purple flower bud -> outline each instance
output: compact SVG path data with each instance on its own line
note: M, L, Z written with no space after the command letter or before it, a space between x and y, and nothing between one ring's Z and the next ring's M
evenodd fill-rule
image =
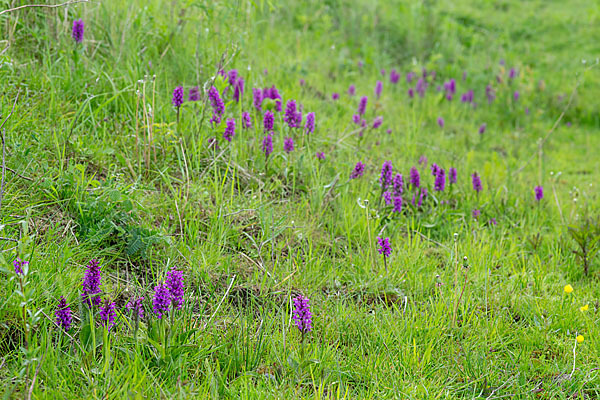
M153 305L153 310L156 315L160 319L167 314L170 308L171 304L171 298L168 287L164 282L155 286L154 290Z
M299 295L293 300L294 308L292 317L298 330L303 334L309 333L312 329L312 315L310 311L309 299L301 295Z
M515 91L513 95L515 101L518 101L520 96L520 95L519 91Z
M428 192L427 193L427 188L423 187L424 188L419 188L419 200L417 206L418 207L420 208L422 206L423 200L427 198Z
M272 137L269 133L268 135L264 137L262 144L262 150L264 153L266 158L270 157L269 156L273 151Z
M509 74L509 78L510 80L514 79L517 75L517 71L514 67L510 69Z
M461 98L461 101L464 103L473 103L474 99L474 94L473 90L469 90L469 91L463 94Z
M451 184L455 184L457 181L457 172L456 168L452 167L449 170L449 183Z
M476 209L473 209L472 212L472 217L476 220L478 219L481 213L480 214L480 210Z
M419 78L416 85L416 90L420 97L424 97L426 88L426 83L423 78Z
M242 115L242 127L245 129L247 129L251 127L251 117L249 113L247 112L243 112Z
M315 113L313 112L311 112L306 115L306 123L305 125L306 133L309 134L313 133L315 128Z
M265 132L272 132L274 127L274 116L272 112L268 110L266 110L263 119L263 124Z
M378 128L382 125L383 121L383 117L381 116L379 116L374 119L372 127L374 128L372 129L376 129Z
M81 294L83 303L89 307L92 305L100 306L101 300L99 296L101 292L100 286L101 280L101 276L99 263L93 258L88 264L88 268L85 273L83 283L83 289Z
M226 122L226 127L223 134L223 138L229 142L231 142L231 141L235 134L235 119L233 118L229 118Z
M380 180L381 187L384 189L388 187L392 182L393 168L391 161L385 161L382 166Z
M402 211L403 200L401 196L395 196L393 199L394 209L393 207L393 212L399 213L403 212Z
M72 36L76 43L80 43L83 41L84 31L84 22L82 19L78 19L73 21L72 34Z
M199 101L200 99L200 91L198 86L193 86L195 87L190 88L188 96L188 100L191 101Z
M539 202L543 197L544 196L543 191L543 187L541 186L536 186L534 189L535 195L535 199Z
M413 188L419 188L420 186L420 175L418 171L415 167L412 167L410 171L410 183Z
M383 88L383 84L381 81L377 81L376 84L374 91L376 98L379 99L381 95Z
M356 92L356 90L355 85L350 85L348 90L348 94L351 96L354 96Z
M302 110L301 110L297 112L295 116L295 123L296 127L300 127L302 122Z
M446 180L445 177L445 173L444 169L440 168L438 168L435 181L434 189L437 191L444 191L445 187Z
M358 109L358 114L362 116L365 113L367 105L368 99L367 95L360 98Z
M174 309L176 308L180 310L183 304L184 296L184 282L183 271L178 271L173 268L166 274L165 284L168 290L170 298L172 304Z
M294 142L292 137L288 137L284 139L284 151L288 153L292 152L294 149Z
M296 102L293 100L289 100L286 105L286 109L285 114L283 119L287 123L290 128L294 128L298 126L297 123L297 109Z
M377 236L378 248L378 252L386 258L390 256L391 254L391 247L389 241L389 237L384 238L378 237Z
M442 117L438 117L437 121L438 125L442 128L444 127L444 119Z
M413 88L409 88L408 90L408 94L409 98L413 98L414 96L414 90Z
M350 175L350 179L355 179L363 176L364 172L364 165L363 163L359 161L355 166L354 169Z
M99 313L103 326L107 327L109 332L114 326L115 324L115 318L116 314L115 307L115 303L105 300L103 306L100 307L100 311Z
M277 88L276 88L274 84L271 88L271 99L277 100L275 99L277 99L281 100L282 98Z
M13 262L14 270L17 275L24 275L24 272L23 267L29 264L29 262L27 261L23 261L19 258L17 257Z
M56 324L60 327L66 332L68 332L72 324L72 319L71 310L64 297L61 295L61 299L55 312Z
M238 78L234 85L234 90L233 99L238 103L243 95L245 83L244 79L242 77L238 77Z
M213 86L208 90L208 95L213 111L213 116L210 121L216 124L221 123L221 118L225 111L225 105L219 94L218 90Z
M325 160L325 156L324 152L317 152L316 154L316 158L320 160Z
M390 205L392 202L392 196L390 192L388 191L387 191L383 193L383 195L384 201L386 205Z
M339 98L339 93L335 92L333 92L331 97L333 101L337 101Z
M485 131L487 126L486 123L482 123L479 128L479 134L483 134Z
M231 69L233 70L228 71L227 75L228 79L228 83L233 86L236 83L238 75L238 71L235 69Z
M184 98L184 91L182 86L178 86L174 89L172 99L172 104L177 108L178 108L183 104Z
M360 124L361 119L359 114L354 114L352 118L353 123L358 124L356 125Z
M252 93L253 91L253 104L256 110L261 111L263 98L261 89L253 88Z
M400 78L400 74L394 69L392 69L390 73L390 81L392 84L396 84L398 83Z
M398 173L394 176L393 183L393 188L394 196L399 196L403 193L404 189L404 183L402 174Z
M481 180L477 172L474 172L472 175L472 185L474 190L478 193L482 190L482 187Z

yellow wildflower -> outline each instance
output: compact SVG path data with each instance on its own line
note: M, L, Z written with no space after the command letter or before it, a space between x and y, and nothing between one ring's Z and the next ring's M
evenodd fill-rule
M568 285L564 286L564 292L568 294L571 294L569 293L573 292L573 288L570 284L566 284Z
M589 305L587 304L579 308L581 312L584 312L588 310L589 309Z
M582 343L584 340L584 339L583 335L578 335L576 338L576 339L578 343Z

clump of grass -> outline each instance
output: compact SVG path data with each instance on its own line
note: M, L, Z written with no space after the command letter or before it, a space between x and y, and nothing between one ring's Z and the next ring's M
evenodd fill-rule
M572 225L568 227L569 234L577 246L577 249L572 251L576 255L581 263L585 275L588 275L590 266L600 249L600 219L596 219L590 216L583 218L577 225Z

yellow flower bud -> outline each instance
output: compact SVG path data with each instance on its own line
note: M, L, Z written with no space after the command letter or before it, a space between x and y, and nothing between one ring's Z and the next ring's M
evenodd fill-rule
M564 292L568 294L570 294L574 290L572 286L570 284L566 284L568 285L564 286Z
M583 335L578 335L576 338L576 339L578 343L582 343L584 340L584 339Z

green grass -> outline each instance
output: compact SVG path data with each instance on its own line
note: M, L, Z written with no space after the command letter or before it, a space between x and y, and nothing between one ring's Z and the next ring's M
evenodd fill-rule
M592 258L587 276L568 228L598 217L600 165L595 153L600 146L598 110L600 5L589 1L359 1L137 1L75 3L67 7L27 9L0 15L4 51L0 56L0 109L4 120L18 97L13 115L6 121L6 182L0 213L0 379L4 398L327 398L364 399L481 398L596 398L600 395L599 258ZM219 68L237 69L246 82L243 100L236 104L227 93L225 118L236 118L236 137L215 151L208 140L222 136L224 122L215 129L210 123L210 104L185 102L178 121L170 99L176 85L208 87ZM317 127L312 136L290 131L277 113L273 153L265 163L261 117L252 106L252 89L276 85L285 100L294 99L316 115ZM380 204L379 172L386 159L408 180L410 167L418 167L430 195L421 210L411 205L409 188L401 216ZM81 284L87 262L94 257L101 261L103 296L117 303L117 326L108 334L80 303ZM160 323L152 312L153 289L173 266L185 271L186 298L183 309ZM303 342L291 319L291 298L301 293L310 299L314 329ZM424 69L438 73L424 98L408 99L405 73ZM369 96L366 119L384 116L383 127L360 136L351 120L361 95ZM429 164L458 168L458 183L436 193ZM74 310L74 326L66 336L52 322L61 295ZM146 314L137 333L124 305L136 296L145 296ZM23 293L11 265L16 256L30 262ZM385 269L376 248L377 236L390 237L393 252ZM85 41L77 46L71 37L72 20L79 18L86 22ZM450 103L434 88L455 77L458 92ZM395 68L403 75L396 86L379 74ZM477 108L460 103L461 94L473 88ZM477 196L471 186L471 173L478 171L484 188ZM363 178L347 179L358 160L366 165ZM296 148L290 155L283 151L283 137L294 137ZM241 111L251 112L253 127L242 130ZM384 82L383 96L376 102L373 92L377 79ZM484 88L491 83L497 99L488 105ZM536 203L532 188L543 184L545 197ZM514 81L507 79L511 66L520 72ZM347 96L348 85L356 85L357 97ZM567 283L575 288L570 295L562 290ZM486 133L478 134L480 124L487 123ZM575 347L577 333L586 339ZM0 1L2 10L15 5ZM590 229L591 241L600 236Z

